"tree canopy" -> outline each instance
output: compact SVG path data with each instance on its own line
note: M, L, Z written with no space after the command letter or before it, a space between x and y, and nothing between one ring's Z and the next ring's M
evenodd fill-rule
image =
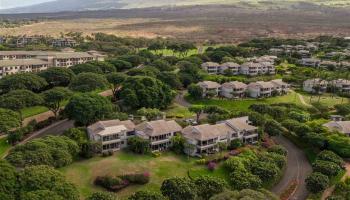
M0 132L5 133L11 130L11 129L19 127L21 124L21 119L19 114L11 110L5 109L0 108Z
M77 95L73 96L65 108L65 112L71 120L72 119L73 119L78 123L85 125L95 122L106 117L110 114L111 114L113 110L113 106L111 102L106 98L96 94L80 94L82 95Z
M3 77L0 81L0 89L2 93L6 93L13 90L26 89L28 90L37 92L42 90L42 89L48 85L45 79L33 73L17 73L19 74L14 74Z
M102 75L97 74L89 72L85 72L87 73L81 73L79 74L74 78L69 86L70 89L74 91L84 92L88 92L100 89L105 89L109 86L108 82L104 76Z
M47 82L50 86L54 87L59 86L65 87L68 86L74 77L75 76L74 72L70 69L69 68L57 67L52 67L39 73L39 76L43 77Z
M53 112L56 117L57 117L58 113L59 112L62 105L62 102L69 99L73 94L69 89L61 87L57 87L46 91L42 93L43 103L43 104Z

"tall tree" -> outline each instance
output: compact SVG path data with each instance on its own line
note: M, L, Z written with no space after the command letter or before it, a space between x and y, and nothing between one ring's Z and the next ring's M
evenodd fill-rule
M111 102L106 98L96 94L83 94L81 95L77 95L72 97L70 101L65 108L65 111L70 119L74 119L77 122L83 125L87 125L101 119L103 119L113 112L113 106Z
M6 93L13 90L24 89L25 89L37 92L41 90L48 85L45 79L35 74L31 73L21 73L19 74L15 74L6 76L0 80L0 89L2 93Z
M200 115L203 113L204 109L204 106L200 105L194 105L188 108L190 112L192 112L196 113L196 120L198 123L200 119Z
M43 103L47 108L53 112L56 118L57 118L58 113L60 110L62 106L63 101L68 100L73 94L70 90L62 87L57 87L46 91L42 93Z
M5 133L6 133L12 129L15 128L19 127L21 124L21 119L18 113L15 112L11 110L5 109L0 108L0 132Z
M53 87L60 86L64 87L69 85L70 81L71 82L75 75L73 71L72 70L68 68L58 67L53 67L39 73L39 76L43 77L47 82L49 85Z
M69 86L70 89L74 91L85 92L89 92L100 89L106 89L108 85L108 82L104 76L102 75L89 72L85 73L81 73L75 77Z
M127 77L128 76L122 73L113 72L115 73L111 73L107 75L106 76L106 77L108 81L112 86L113 97L116 98L117 94L117 92L122 88L120 88L122 83L126 80Z

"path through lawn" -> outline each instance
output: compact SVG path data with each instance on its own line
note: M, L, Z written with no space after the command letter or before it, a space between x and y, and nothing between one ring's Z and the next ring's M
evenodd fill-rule
M164 154L160 157L156 158L146 155L137 155L124 152L119 152L112 156L104 158L98 157L87 160L76 162L69 166L61 169L68 179L78 187L81 197L85 197L92 193L103 189L93 185L93 181L97 176L110 175L119 175L138 172L149 172L151 175L151 182L142 186L131 186L122 190L116 194L119 198L124 199L133 193L139 190L144 190L159 191L161 184L164 179L176 176L183 177L187 176L189 169L195 170L198 169L198 173L194 174L195 175L206 173L211 173L203 166L199 166L194 164L195 159L193 158L188 159L186 156L179 156L169 153ZM220 174L220 171L216 172Z

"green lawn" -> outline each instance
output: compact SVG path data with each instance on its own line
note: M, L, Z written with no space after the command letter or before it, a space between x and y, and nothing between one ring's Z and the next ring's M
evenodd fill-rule
M214 99L194 100L190 100L192 104L205 105L216 105L228 110L233 111L249 111L249 106L253 104L260 103L272 104L277 103L294 103L298 105L303 105L298 97L295 92L290 92L290 93L286 95L268 98L262 99L244 99L240 100L220 99Z
M342 98L338 96L331 96L333 95L326 93L328 94L322 94L320 98L316 95L312 95L305 93L301 93L301 94L304 98L306 103L310 104L320 102L320 103L325 105L329 107L332 107L337 104L348 103L350 102L349 98ZM310 100L311 98L311 102Z
M167 116L167 117L172 118L189 118L195 115L193 114L195 113L190 112L187 108L175 103L173 105L169 106L170 107L166 110L163 111L166 112Z
M49 108L47 108L43 106L33 106L35 107L31 107L25 108L21 110L23 115L23 118L26 118L31 117L35 115L43 113L49 110L47 109Z
M86 197L93 192L102 190L104 189L94 186L93 183L94 179L98 176L109 175L121 175L126 173L141 172L149 172L151 175L151 180L148 184L140 186L131 186L124 189L117 193L116 194L119 198L124 199L136 191L141 190L159 191L161 184L164 179L176 176L180 177L184 177L188 175L189 170L200 170L195 173L198 174L204 174L209 173L205 166L201 166L195 165L195 159L184 156L178 156L171 153L165 153L161 156L157 158L154 158L148 155L137 155L125 152L119 152L112 156L104 158L100 157L97 157L87 160L76 162L64 168L60 169L68 179L77 186L82 198ZM217 170L213 175L223 176L224 171Z
M8 138L5 137L3 138L1 138L0 141L0 160L6 152L11 146L7 143L6 139Z

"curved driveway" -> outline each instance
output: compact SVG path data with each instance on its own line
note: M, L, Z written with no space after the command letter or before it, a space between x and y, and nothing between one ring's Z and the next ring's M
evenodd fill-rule
M312 172L312 168L303 151L296 146L286 138L283 136L278 136L273 139L279 144L285 147L288 151L287 160L287 164L285 172L282 178L278 184L273 187L271 191L280 196L289 186L293 181L297 181L297 186L291 195L289 200L306 200L309 193L306 188L305 180L308 175Z

